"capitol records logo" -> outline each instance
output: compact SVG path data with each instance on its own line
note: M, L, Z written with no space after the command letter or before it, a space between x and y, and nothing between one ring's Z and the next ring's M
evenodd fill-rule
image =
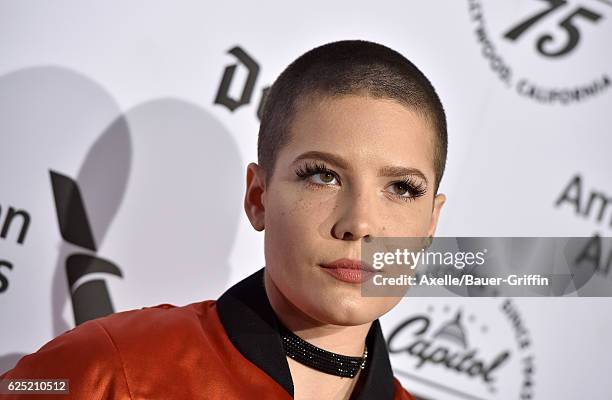
M612 64L609 49L609 39L612 35L612 0L520 0L503 2L492 0L468 0L468 12L473 25L474 36L483 56L492 72L509 88L521 96L543 104L564 105L574 104L601 95L609 89L611 84Z
M409 381L408 385L417 398L430 399L442 398L446 399L477 400L512 399L527 400L534 399L535 365L530 334L516 305L511 299L492 299L496 307L489 312L485 312L488 307L479 307L478 312L459 307L429 305L425 313L413 315L397 324L387 336L389 352L394 359L395 374Z

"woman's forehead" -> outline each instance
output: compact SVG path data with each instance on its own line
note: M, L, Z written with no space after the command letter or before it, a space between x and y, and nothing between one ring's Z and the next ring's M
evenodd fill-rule
M298 108L292 122L290 139L285 149L280 152L279 157L285 158L285 162L291 163L304 152L316 151L337 154L351 165L368 164L398 164L405 163L416 164L433 172L433 145L435 132L428 119L419 112L392 100L356 95L346 95L333 97L325 97L318 100L306 102Z

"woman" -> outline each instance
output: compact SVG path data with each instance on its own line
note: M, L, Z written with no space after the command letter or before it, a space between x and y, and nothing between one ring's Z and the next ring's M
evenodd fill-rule
M425 76L402 55L382 45L363 41L341 41L314 48L294 61L275 81L265 100L258 141L258 164L248 164L244 207L253 228L265 232L265 267L228 289L217 301L210 300L181 307L166 305L119 313L85 323L46 344L37 352L21 359L15 368L4 375L4 379L33 378L69 378L72 398L187 399L413 399L393 376L378 318L399 303L400 297L364 297L360 286L371 274L360 260L362 239L387 236L404 237L433 237L445 196L437 192L445 167L447 139L444 111L437 94Z

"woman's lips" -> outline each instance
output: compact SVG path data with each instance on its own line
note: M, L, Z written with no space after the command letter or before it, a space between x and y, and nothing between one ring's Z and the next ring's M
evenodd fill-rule
M330 263L320 264L324 271L325 271L340 281L351 283L360 283L369 279L377 271L369 265L358 260L344 259L340 259Z

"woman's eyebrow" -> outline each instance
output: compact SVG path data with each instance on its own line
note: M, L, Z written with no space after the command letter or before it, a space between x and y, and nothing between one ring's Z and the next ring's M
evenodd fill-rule
M319 159L335 165L346 170L350 170L349 163L342 157L331 153L319 151L309 151L304 153L303 153L296 158L293 163L305 159ZM378 173L378 177L399 177L411 175L417 176L424 180L427 185L428 180L422 171L416 168L411 167L391 166L385 166L380 169Z
M419 177L424 180L427 185L428 181L423 172L416 168L411 167L389 166L385 166L379 170L378 176L387 177L400 177L410 175L415 175Z
M348 162L341 157L337 155L330 153L319 151L308 151L298 156L294 161L294 163L300 160L305 159L319 159L335 165L343 169L348 170L350 169Z

